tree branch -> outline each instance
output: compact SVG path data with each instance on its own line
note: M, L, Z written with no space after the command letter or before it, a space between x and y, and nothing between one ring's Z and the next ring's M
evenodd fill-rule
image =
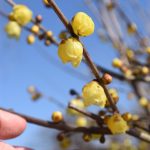
M117 108L112 99L112 98L109 93L106 86L105 85L102 80L99 74L99 72L96 66L93 62L89 55L87 50L86 50L84 46L83 53L83 54L87 62L87 63L93 74L99 83L103 88L105 92L107 98L110 104L113 111L115 112L119 112L118 108ZM57 15L68 30L71 34L73 36L77 38L78 39L80 38L74 34L71 26L69 22L62 12L61 11L57 5L54 1L55 0L48 0L49 3Z

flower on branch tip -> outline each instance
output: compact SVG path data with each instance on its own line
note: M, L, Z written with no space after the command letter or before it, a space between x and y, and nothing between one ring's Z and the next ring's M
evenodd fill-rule
M107 123L106 121L108 127L113 134L118 134L125 133L129 128L126 121L123 119L121 115L116 113L117 114L114 114L107 119Z
M83 101L79 99L74 99L70 101L70 105L75 107L81 110L84 110L85 107ZM77 111L70 108L68 108L67 111L68 114L71 115L81 115L81 113L77 112Z
M90 82L83 87L82 91L83 101L85 106L96 105L103 107L101 108L105 107L106 101L107 100L106 96L104 92L104 90L102 86L97 83L99 82L93 81Z
M72 38L65 39L67 40L61 40L63 41L59 44L58 51L58 55L64 64L70 62L71 62L74 67L77 67L80 63L82 59L83 55L83 47L81 43L76 39L71 37Z
M87 36L91 35L94 31L95 26L93 21L86 13L82 12L77 12L79 13L76 13L74 17L72 19L71 23L74 33L79 36Z
M17 22L13 21L9 21L7 25L5 26L5 30L7 34L10 38L14 38L19 39L21 32L21 28Z
M10 20L12 20L16 21L19 25L24 26L30 22L32 18L32 12L29 8L24 5L16 5L13 7L13 11L12 11L9 16Z

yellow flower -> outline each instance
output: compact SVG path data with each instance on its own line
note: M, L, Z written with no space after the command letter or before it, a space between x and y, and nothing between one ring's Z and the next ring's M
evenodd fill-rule
M39 26L37 25L33 25L31 29L31 32L35 34L38 34L40 30Z
M142 74L147 75L150 71L148 67L144 66L141 68L141 70Z
M127 47L126 54L128 58L129 59L133 59L135 55L133 51L134 50L132 50L128 48Z
M108 127L113 134L118 134L125 133L129 128L126 121L122 118L120 114L114 114L114 115L108 118L107 123Z
M79 36L87 36L91 35L94 31L94 28L95 26L93 21L86 13L82 12L78 12L73 18L71 23L74 33Z
M83 47L82 45L77 39L73 38L69 38L65 40L61 40L63 41L59 44L58 51L58 55L64 64L70 62L71 62L74 67L77 67L80 63L82 59L83 51Z
M92 140L92 136L93 135L89 134L84 133L82 137L85 142L90 142Z
M83 101L82 101L79 99L74 99L70 101L70 105L82 110L84 110L84 105ZM80 115L82 114L70 108L68 108L67 111L70 115Z
M10 13L10 17L13 21L14 20L19 24L22 26L26 25L27 24L31 21L32 17L32 12L29 8L24 5L16 5L13 7L13 11Z
M85 106L93 105L97 105L103 107L105 106L106 102L107 99L103 89L96 81L92 81L90 82L83 87L82 91L83 101Z
M44 5L47 7L51 7L51 6L48 1L49 0L43 0Z
M128 122L132 120L132 114L127 112L123 114L122 117L124 120Z
M61 142L60 140L59 145L62 149L66 149L71 146L71 140L67 137L65 137Z
M35 36L32 34L30 34L27 38L27 43L29 44L33 44L35 41Z
M116 58L114 59L113 60L112 65L117 68L121 68L122 64L122 61L120 59Z
M111 89L108 89L108 91L110 95L111 96L114 103L116 104L118 102L119 98L117 90L113 88L109 88ZM110 104L108 100L107 99L106 106L110 106Z
M17 22L13 21L9 21L7 25L5 26L5 30L7 34L10 38L14 38L18 39L20 36L21 32L21 28L18 24Z
M146 46L145 52L146 50L147 54L150 54L150 46L149 46L147 48Z
M43 0L43 2L45 5L49 5L49 4L48 0Z
M148 105L148 99L145 97L141 97L139 100L139 104L143 107L149 106Z
M88 123L86 118L84 117L79 117L75 120L77 121L75 122L78 127L86 127Z

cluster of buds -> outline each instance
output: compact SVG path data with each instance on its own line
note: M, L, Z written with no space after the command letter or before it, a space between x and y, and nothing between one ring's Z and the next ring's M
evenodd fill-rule
M39 39L39 40L43 40L45 41L45 45L48 46L52 43L51 40L51 39L53 35L52 31L49 31L51 30L45 32L44 30L44 33L42 29L41 31L41 24L43 19L41 15L37 15L35 18L34 25L32 26L30 30L31 34L29 36L28 34L27 41L28 44L32 44L36 41L35 40L36 35Z
M38 99L42 97L42 94L37 90L35 86L29 86L27 90L31 96L31 97L33 101L37 101Z

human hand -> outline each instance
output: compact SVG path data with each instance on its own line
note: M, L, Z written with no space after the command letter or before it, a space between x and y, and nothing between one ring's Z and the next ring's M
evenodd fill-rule
M18 136L25 130L26 126L26 121L22 118L16 115L0 110L0 140L4 140L13 138ZM0 142L0 150L30 150L32 149L22 147L18 147L9 145L1 141Z

